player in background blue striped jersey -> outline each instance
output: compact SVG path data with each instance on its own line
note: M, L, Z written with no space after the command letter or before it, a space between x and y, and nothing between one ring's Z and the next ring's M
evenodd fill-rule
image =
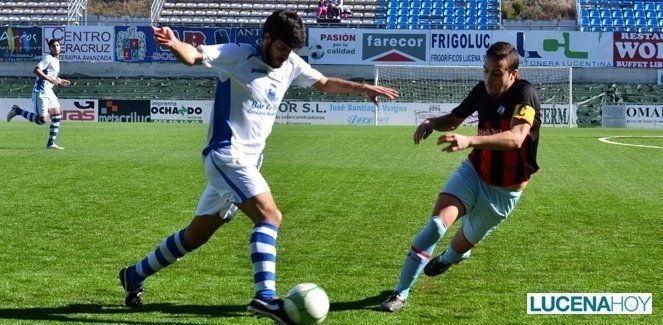
M50 55L45 55L33 71L37 78L33 87L32 100L35 106L34 113L23 109L16 105L12 107L7 116L7 122L11 121L15 116L20 115L32 122L38 125L44 125L49 118L51 123L49 138L46 147L48 149L64 149L56 144L55 140L59 132L60 127L61 115L60 105L52 87L56 85L66 87L70 85L70 81L58 77L60 69L59 58L61 50L59 40L55 39L48 40Z

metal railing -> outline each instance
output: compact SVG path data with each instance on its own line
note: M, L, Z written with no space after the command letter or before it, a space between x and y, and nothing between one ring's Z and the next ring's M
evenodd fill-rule
M68 5L67 20L67 25L83 25L87 24L87 0L71 0Z

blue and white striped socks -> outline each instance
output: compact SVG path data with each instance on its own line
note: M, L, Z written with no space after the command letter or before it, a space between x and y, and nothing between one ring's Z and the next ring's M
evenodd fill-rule
M43 125L44 123L43 119L40 119L38 115L36 113L27 111L17 107L16 112L17 114L22 116L29 121L35 123L39 125Z
M193 250L185 243L184 236L185 229L182 229L166 238L154 251L141 261L129 267L129 282L133 285L142 284L143 280L164 268L170 265L186 254Z
M269 300L276 296L276 278L275 274L276 270L276 242L278 227L268 222L262 222L255 225L250 238L250 254L254 272L254 281L256 294L256 298Z
M61 114L57 114L52 116L51 121L50 132L49 139L47 145L48 146L49 146L53 145L57 136L59 132L59 127L61 119Z

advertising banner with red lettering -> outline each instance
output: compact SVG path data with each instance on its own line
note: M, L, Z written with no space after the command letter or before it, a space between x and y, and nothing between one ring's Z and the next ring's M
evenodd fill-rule
M49 26L43 27L43 54L49 54L49 47L47 42L52 39L59 39L61 47L61 53L60 60L64 62L114 62L114 50L115 32L113 26L59 26L55 27Z
M625 32L614 32L614 67L629 68L663 68L663 33L647 33Z
M403 30L353 29L309 28L308 53L309 63L314 64L374 65L379 64L420 64L424 65L428 63L428 41L431 31Z

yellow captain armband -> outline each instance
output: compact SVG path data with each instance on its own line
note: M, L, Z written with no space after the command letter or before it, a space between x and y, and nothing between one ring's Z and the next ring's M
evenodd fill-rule
M513 118L514 118L526 121L528 124L533 125L535 114L535 110L533 107L526 104L518 104L515 106L514 113Z

